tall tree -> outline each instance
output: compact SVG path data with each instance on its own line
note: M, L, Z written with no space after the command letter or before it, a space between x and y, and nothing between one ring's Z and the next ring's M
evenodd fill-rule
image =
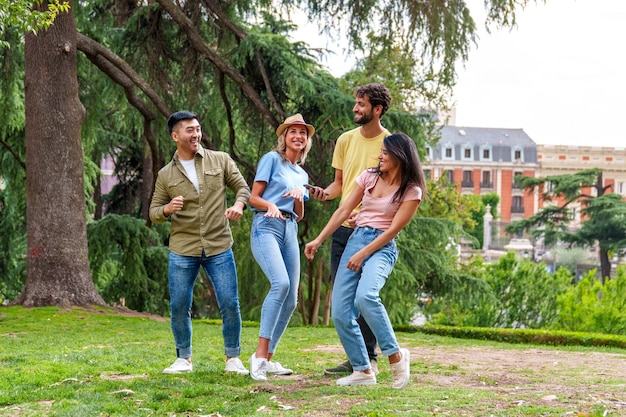
M266 1L235 0L227 2L212 0L90 0L72 3L80 34L69 34L71 12L50 33L41 31L38 38L29 37L27 88L28 116L28 158L42 159L27 163L29 222L42 215L40 223L29 224L28 269L44 270L44 259L56 243L62 247L57 254L64 262L47 262L56 276L64 268L68 279L33 289L30 279L24 294L40 291L42 300L71 299L64 289L76 286L88 294L88 271L85 267L84 224L85 207L78 208L78 182L82 177L77 139L83 118L75 91L76 68L57 65L56 61L75 60L76 44L87 59L80 55L81 68L78 77L82 102L88 106L82 140L86 154L91 158L85 191L92 187L93 169L102 155L131 151L128 166L136 186L119 189L143 191L139 193L126 193L147 201L156 169L171 157L172 143L164 132L164 122L170 109L188 108L201 113L205 146L229 152L251 181L258 157L273 147L276 139L273 130L285 114L300 112L318 128L314 140L315 154L306 164L314 183L327 184L333 179L329 159L338 134L354 126L351 115L353 84L374 81L397 85L394 108L386 116L386 127L411 134L422 149L430 121L418 113L421 103L436 103L454 84L454 66L465 59L474 39L475 25L464 0L418 2L406 0L358 2L294 0ZM337 80L312 59L317 52L301 42L288 41L294 26L287 18L292 10L303 10L309 19L318 21L320 29L348 38L352 49L372 51L361 67L361 76ZM491 23L507 26L514 24L515 8L532 0L508 2L485 0ZM326 219L327 210L308 210L308 224L303 226L303 239ZM14 4L31 5L31 0L0 0L0 12ZM133 217L141 210L135 205L116 204ZM66 247L75 250L74 265L66 265ZM50 186L43 190L33 176L45 176ZM70 198L72 211L60 213L61 219L51 218L65 208ZM37 133L47 152L34 148ZM52 208L47 214L41 211L42 200ZM89 296L76 298L77 305L89 300ZM47 83L48 89L38 92L39 83ZM62 132L49 119L57 120L64 128ZM311 306L310 315L315 317L318 306ZM384 71L376 71L381 62L386 64ZM310 286L312 293L319 293L319 287ZM32 52L38 48L50 48L44 52ZM35 107L39 100L48 106ZM310 275L319 278L320 274L312 270ZM43 2L58 5L56 0ZM41 198L32 194L41 191Z
M514 233L530 230L535 237L543 236L547 245L552 245L560 241L570 245L593 248L597 245L599 249L601 280L611 277L611 267L609 252L623 250L626 246L626 204L620 195L606 192L613 186L603 184L601 169L589 169L573 174L539 177L515 177L528 190L533 190L537 187L544 189L540 197L549 204L533 216L513 223L507 227L507 232ZM572 232L570 226L574 218L572 205L577 201L581 206L580 213L583 220L582 226Z
M78 97L76 50L77 34L73 12L69 11L58 16L51 27L26 35L25 45L26 161L27 219L27 274L24 290L14 302L28 306L41 306L52 305L75 306L105 305L92 281L88 258L86 223L85 189L83 178L83 155L81 143L81 127L85 111Z

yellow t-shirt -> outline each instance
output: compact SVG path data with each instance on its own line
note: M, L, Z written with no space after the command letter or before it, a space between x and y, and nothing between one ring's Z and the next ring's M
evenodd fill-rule
M381 134L373 138L366 138L361 135L360 126L342 134L338 139L335 146L332 163L333 168L342 170L342 192L340 204L347 198L354 189L356 185L356 177L368 168L378 166L378 156L382 147L383 139L391 134L385 128Z

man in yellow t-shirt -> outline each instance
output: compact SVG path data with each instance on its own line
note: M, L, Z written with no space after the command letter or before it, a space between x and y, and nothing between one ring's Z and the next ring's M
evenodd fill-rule
M355 104L353 108L354 122L361 126L342 134L338 139L334 151L332 165L335 170L335 180L324 189L315 186L309 193L315 198L323 201L333 199L341 195L340 204L347 198L356 186L356 177L367 168L376 167L378 163L378 156L382 147L383 139L391 133L381 125L381 118L389 108L391 101L391 96L387 87L381 84L373 83L358 87L355 92ZM350 224L356 215L356 211L351 218L333 233L331 248L331 284L334 280L340 260L348 240L352 233L354 224ZM378 373L376 347L376 338L364 319L360 316L357 320L367 348L373 372ZM352 365L348 361L336 366L325 370L326 374L352 373Z

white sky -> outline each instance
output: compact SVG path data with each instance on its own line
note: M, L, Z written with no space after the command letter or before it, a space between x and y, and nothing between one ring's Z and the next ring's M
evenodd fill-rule
M547 4L530 4L518 13L517 27L510 31L493 29L490 35L484 29L484 0L467 0L479 30L478 46L473 48L465 67L459 66L457 86L454 91L456 106L456 125L477 127L522 128L537 144L559 144L626 147L626 126L621 126L626 108L626 0L547 0ZM341 55L340 48L311 37L311 27L305 24L293 37L306 40L311 46L323 46L339 51L325 62L333 74L339 75L349 69L350 60Z
M626 147L626 128L620 124L625 120L626 102L626 0L548 0L546 4L532 4L518 14L518 26L510 32L506 30L488 35L481 24L478 46L470 55L464 69L460 68L458 84L455 89L456 107L456 124L477 127L522 128L536 143ZM473 11L482 11L481 0L469 0Z

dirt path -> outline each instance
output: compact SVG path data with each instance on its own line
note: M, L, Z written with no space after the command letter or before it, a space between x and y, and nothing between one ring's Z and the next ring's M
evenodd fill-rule
M511 405L554 405L558 403L571 405L572 409L589 409L596 408L610 410L610 416L626 416L626 354L599 352L570 352L559 350L534 348L497 349L482 347L463 347L439 346L435 348L426 347L410 348L414 383L434 388L469 387L487 390L497 393L500 404L492 404L493 408L510 409ZM580 414L572 413L573 416L586 416L591 414Z

